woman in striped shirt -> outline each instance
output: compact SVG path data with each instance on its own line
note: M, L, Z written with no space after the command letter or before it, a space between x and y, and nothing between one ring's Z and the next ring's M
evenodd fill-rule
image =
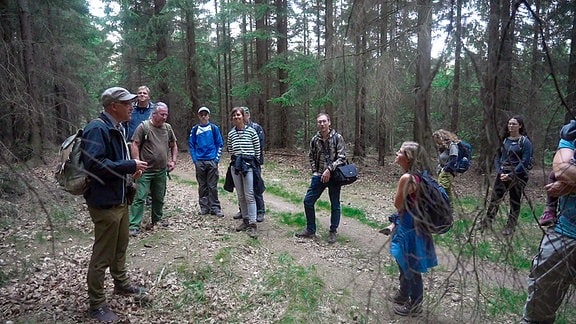
M253 171L260 159L260 144L258 136L254 128L244 125L244 110L240 107L234 107L231 112L231 116L234 126L228 133L227 149L231 156L232 179L237 192L240 208L243 218L240 226L235 229L238 231L247 231L251 237L256 238L257 236L256 230L257 230L256 220L257 210L254 193L254 180Z

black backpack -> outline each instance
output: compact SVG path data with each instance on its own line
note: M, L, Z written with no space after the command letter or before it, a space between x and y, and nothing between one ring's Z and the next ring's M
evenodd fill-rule
M456 165L455 172L459 173L463 173L467 171L471 165L472 153L473 149L471 144L467 141L461 140L458 144L458 156Z
M444 188L440 185L429 175L427 171L419 172L414 175L420 177L419 187L415 199L408 204L408 211L413 215L416 224L420 229L433 234L443 234L449 231L453 224L453 212L450 200Z

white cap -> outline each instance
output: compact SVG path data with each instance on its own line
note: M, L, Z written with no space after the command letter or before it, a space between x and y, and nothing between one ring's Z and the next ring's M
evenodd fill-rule
M209 114L210 114L210 110L206 107L201 107L200 109L199 107L198 113L200 113L204 111L205 111Z

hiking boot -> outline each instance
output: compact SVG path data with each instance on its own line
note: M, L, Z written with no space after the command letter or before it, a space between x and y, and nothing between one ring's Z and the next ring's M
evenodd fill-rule
M114 322L119 320L119 317L113 312L109 309L107 305L105 305L101 307L96 309L91 309L89 312L89 317L93 319L95 319L101 322Z
M257 225L255 224L249 224L246 231L249 236L254 239L256 239L258 238L257 229Z
M211 212L211 214L216 216L219 217L224 217L224 215L222 211L220 210L216 211Z
M386 227L384 228L379 230L379 233L386 235L390 235L391 233L391 232L390 228Z
M256 221L259 222L259 223L264 221L265 219L265 215L263 214L257 214Z
M409 297L407 296L402 295L400 291L396 291L396 293L392 296L388 296L388 300L398 305L402 305L406 304L409 300Z
M243 231L247 230L249 226L248 221L247 219L243 219L243 221L236 229L237 232Z
M513 234L515 230L514 227L508 226L508 225L502 230L501 234L504 236L508 236Z
M114 294L116 294L124 296L136 295L137 296L144 294L147 292L145 288L132 285L129 285L125 287L115 286L114 289Z
M165 228L169 227L170 224L169 223L167 220L162 220L157 223L154 224L157 224L162 227Z
M210 214L210 213L209 211L201 210L199 214L200 215L202 216Z
M556 220L556 212L552 210L545 210L538 222L539 225L542 226L546 226L554 224Z
M301 238L313 238L315 237L315 233L310 232L308 229L304 229L304 230L295 234L296 237Z
M146 223L145 229L146 231L150 231L154 230L154 228L155 224L153 223L148 223L147 225Z
M492 222L486 219L484 219L482 220L476 224L475 229L475 230L483 232L483 231L487 229L491 229L492 225Z
M139 234L139 230L135 229L129 229L129 234L131 237L135 237Z
M241 211L238 211L233 217L233 219L238 219L236 220L243 219L243 215L242 215Z
M336 232L331 232L333 231L329 232L329 235L327 241L330 244L332 244L336 242Z
M394 308L394 313L401 316L416 316L422 313L422 310L421 303L413 304L410 300L402 305L394 305L393 310Z

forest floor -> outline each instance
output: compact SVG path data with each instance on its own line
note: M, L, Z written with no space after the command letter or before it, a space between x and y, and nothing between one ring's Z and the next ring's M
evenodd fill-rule
M425 293L425 311L420 317L404 318L394 315L388 296L394 293L398 283L398 268L388 252L389 237L379 233L378 229L387 225L387 216L393 212L393 194L401 171L390 155L385 166L378 167L373 157L359 162L361 178L355 183L342 189L343 214L336 244L326 243L329 220L329 202L326 191L317 205L318 239L297 239L293 233L302 229L304 222L302 200L310 180L306 152L270 151L262 173L268 189L265 195L267 210L266 220L258 225L259 238L255 240L235 231L238 222L231 217L238 211L236 194L220 190L220 199L225 217L199 216L197 188L193 166L187 153L180 153L178 164L169 181L164 211L170 226L143 232L129 242L128 270L133 282L147 287L151 302L143 303L135 298L112 295L113 282L108 275L106 285L109 306L127 323L193 323L204 322L261 323L280 322L317 323L482 323L486 322L513 323L521 319L528 265L535 252L541 233L532 218L539 215L544 196L545 171L534 170L525 196L540 206L520 224L513 240L505 240L498 234L502 224L495 224L495 231L480 235L471 230L476 216L482 215L488 177L470 171L455 179L456 193L462 202L455 213L459 222L450 233L435 237L439 266L424 275ZM72 323L89 321L87 313L86 273L93 241L92 224L82 197L72 196L58 189L53 177L54 164L50 162L41 167L12 169L1 168L2 173L15 175L1 177L0 242L0 322L45 322ZM225 174L228 158L224 157L220 165L221 175Z

